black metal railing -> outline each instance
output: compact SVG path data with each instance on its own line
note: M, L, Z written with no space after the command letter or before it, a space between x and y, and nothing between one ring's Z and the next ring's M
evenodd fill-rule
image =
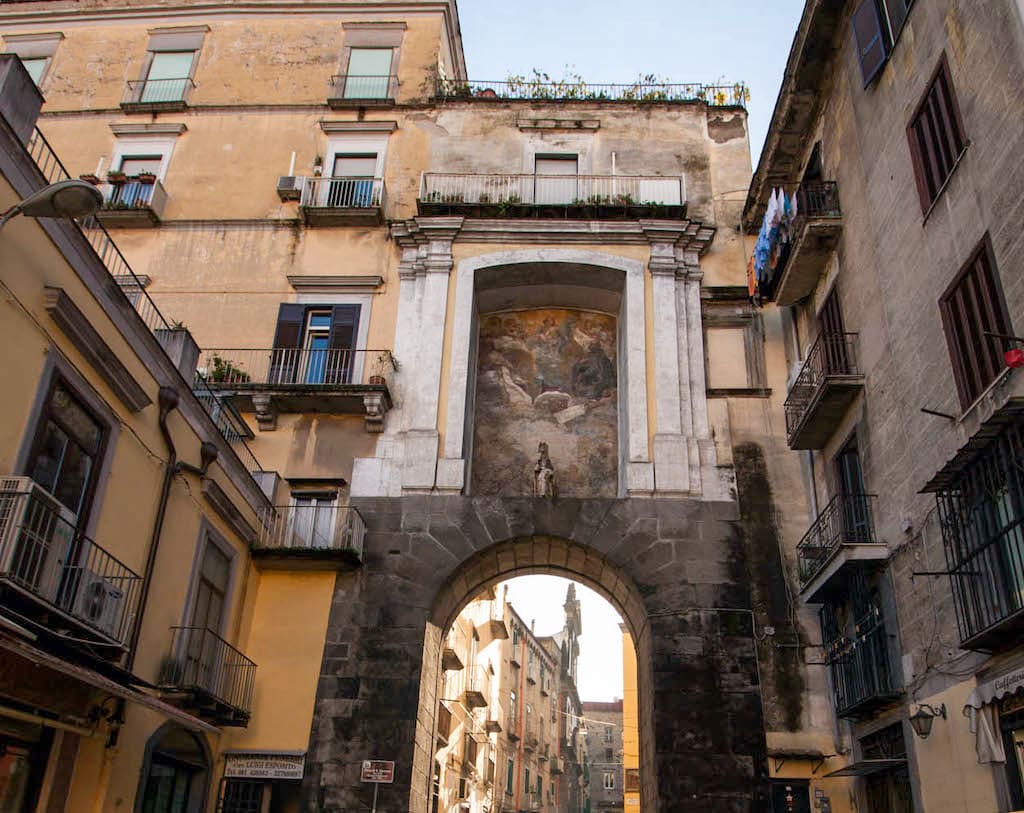
M213 420L221 434L231 447L247 470L251 474L264 470L246 441L253 436L243 418L215 391L201 374L197 373L193 385L193 393Z
M172 627L172 642L169 656L164 661L159 681L161 689L200 694L228 707L247 717L251 711L255 678L256 664L214 632L204 627Z
M936 495L948 568L954 596L961 642L966 643L980 635L996 633L1011 618L1024 622L1024 421L1019 417L1009 424Z
M393 100L397 84L397 75L361 75L341 74L332 77L330 93L328 98L329 102L346 101L376 101Z
M838 187L836 181L806 181L797 188L797 217L814 218L837 218L841 217L839 202Z
M359 511L347 504L314 503L309 505L293 505L276 507L264 517L258 540L253 547L265 550L325 550L348 551L362 559L365 535L365 523Z
M647 81L623 84L591 84L581 81L547 81L532 78L492 81L439 78L436 88L436 98L451 100L503 100L629 102L704 102L713 106L745 106L749 98L749 92L745 83L707 85L700 83L674 83Z
M170 105L187 102L195 84L191 78L178 78L130 80L126 84L125 92L122 101L122 105L140 106L151 105Z
M55 499L23 477L0 478L0 578L108 638L122 645L126 643L135 617L141 586L141 577L91 539L80 532L68 512Z
M840 717L854 714L868 704L888 700L900 694L890 667L888 638L885 627L875 615L875 619L865 621L852 636L842 636L825 642L825 658L831 673L836 713Z
M378 384L397 367L389 350L366 350L295 348L242 349L207 349L201 355L199 365L210 387L218 389L240 389L264 386L324 386L367 383Z
M841 494L833 498L825 507L797 545L798 570L801 587L806 586L821 570L839 547L845 544L876 544L873 516L874 495L860 494Z
M827 333L819 336L810 349L799 374L789 390L784 406L787 434L791 437L800 424L828 378L834 376L854 376L859 374L856 349L857 333Z

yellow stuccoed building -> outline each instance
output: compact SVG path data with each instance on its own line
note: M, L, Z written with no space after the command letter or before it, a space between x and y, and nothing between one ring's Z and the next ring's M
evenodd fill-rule
M798 644L818 641L815 612L777 599L792 594L794 550L808 518L799 460L786 452L784 405L787 377L780 310L751 304L740 214L751 173L744 85L550 83L526 76L478 83L467 73L453 0L181 2L35 0L0 4L1 204L5 207L68 175L93 185L103 198L98 214L79 222L15 218L0 231L5 385L0 437L2 495L45 503L68 530L69 554L25 586L22 541L40 528L0 514L3 645L0 712L1 796L11 811L122 813L413 811L455 811L580 811L579 697L544 698L548 749L531 779L474 761L461 743L437 747L445 721L445 635L470 601L514 575L551 572L589 585L614 604L635 647L635 798L648 810L769 810L780 780L769 753L790 753L785 772L841 813L850 809L846 778L822 780L817 770L836 752L826 670ZM542 640L537 663L575 664L578 631ZM487 706L512 709L511 679L497 678ZM484 621L464 624L466 641L485 640ZM439 751L454 765L440 794ZM81 557L103 545L102 572Z

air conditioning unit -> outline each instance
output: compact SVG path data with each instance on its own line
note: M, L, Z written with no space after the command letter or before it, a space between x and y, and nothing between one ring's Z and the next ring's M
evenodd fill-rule
M277 192L281 201L296 201L300 199L304 180L302 176L279 176L277 183Z
M123 590L93 572L87 570L82 572L81 580L75 597L73 614L115 639L120 638L120 622L123 616L124 596Z
M0 477L0 575L40 595L50 601L56 601L66 557L71 547L75 530L76 515L30 477Z

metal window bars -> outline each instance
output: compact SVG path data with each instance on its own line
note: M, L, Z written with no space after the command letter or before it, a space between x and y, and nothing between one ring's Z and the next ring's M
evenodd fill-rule
M648 81L620 84L592 84L581 81L544 81L537 79L510 79L501 81L467 80L439 77L436 87L436 98L448 100L504 100L626 102L703 102L713 106L745 106L749 98L749 90L744 83L725 84L679 83Z

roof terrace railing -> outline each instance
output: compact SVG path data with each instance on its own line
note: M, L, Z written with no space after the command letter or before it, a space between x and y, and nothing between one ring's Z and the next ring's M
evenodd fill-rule
M749 98L749 91L745 83L707 85L700 83L674 83L641 81L627 84L592 84L581 81L542 81L531 79L509 79L501 81L468 80L439 78L436 87L436 97L440 99L459 100L500 100L630 102L704 102L713 106L745 106Z

